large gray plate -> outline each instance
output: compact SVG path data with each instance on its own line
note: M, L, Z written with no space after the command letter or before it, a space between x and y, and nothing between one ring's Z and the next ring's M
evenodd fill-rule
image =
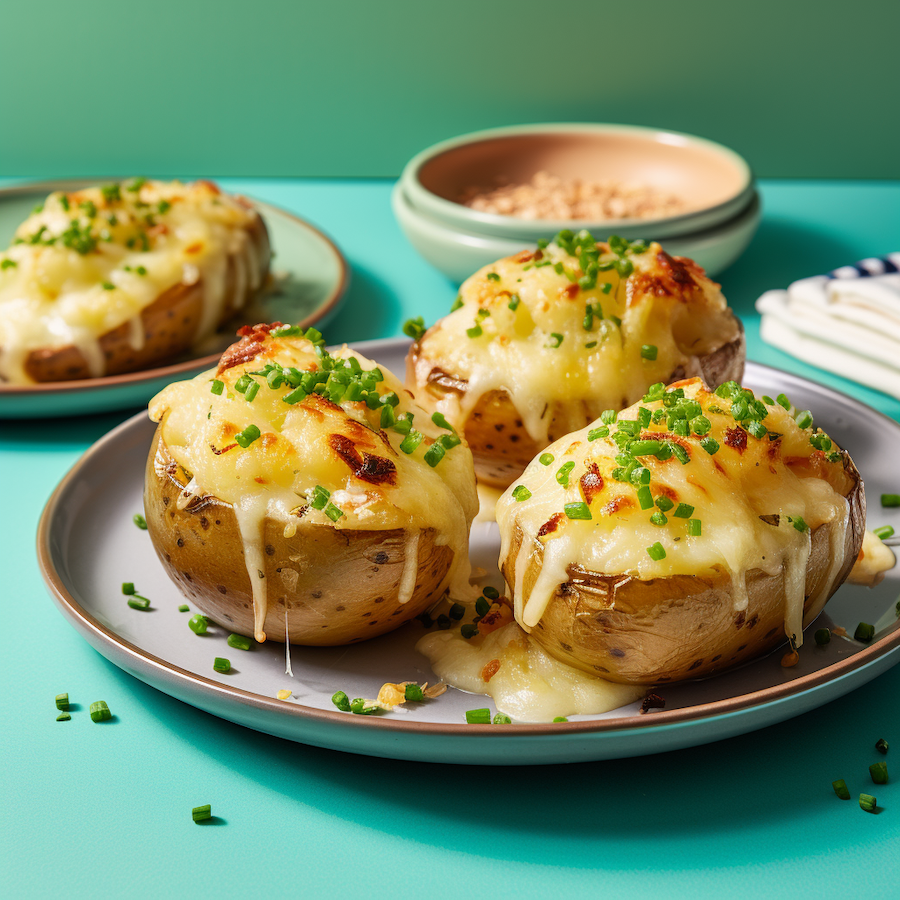
M188 629L189 614L176 610L184 600L161 568L147 535L130 524L133 514L142 509L143 469L155 426L142 414L124 423L92 447L65 478L46 506L39 528L38 551L45 578L58 607L81 634L105 657L146 683L199 708L254 729L309 744L376 756L472 764L570 762L646 754L722 739L775 723L819 706L863 684L900 661L900 625L894 612L900 577L893 571L876 590L842 586L816 624L842 625L852 633L860 620L877 624L876 639L869 645L837 638L822 650L809 640L795 669L780 667L781 650L734 672L703 681L665 687L666 710L641 716L635 704L598 717L574 717L565 725L465 726L465 710L489 705L487 699L452 690L434 702L375 718L336 712L329 699L338 688L353 696L374 697L383 682L432 679L427 662L412 649L423 628L417 621L388 636L348 648L293 648L293 679L285 675L283 646L269 644L244 652L227 647L221 628L199 638ZM800 378L750 363L746 383L770 396L785 391L799 407L812 409L818 423L852 454L872 496L896 491L895 459L900 425L850 398ZM494 584L501 584L496 568L499 542L496 526L475 525L471 543L473 562L495 573ZM360 343L359 350L396 372L402 370L407 340ZM131 581L152 601L153 611L130 610L121 593L121 582ZM900 510L878 510L876 524L893 524L900 532ZM215 656L228 656L236 669L226 676L212 671ZM275 698L281 688L293 691L287 702Z

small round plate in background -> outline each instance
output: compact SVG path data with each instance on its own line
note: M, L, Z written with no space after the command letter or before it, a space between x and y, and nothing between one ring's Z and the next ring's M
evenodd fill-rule
M573 762L635 756L694 746L742 734L801 714L848 693L900 662L900 624L895 607L900 586L900 573L896 569L874 590L843 584L808 632L796 668L780 666L781 650L714 678L658 688L666 708L641 715L638 703L598 716L572 716L567 723L466 726L465 710L494 706L488 698L452 689L434 701L402 707L387 715L362 716L336 711L329 698L340 689L352 697L375 697L383 682L433 681L427 661L413 649L424 628L416 620L381 638L346 647L292 647L292 676L285 674L285 647L271 642L244 651L227 646L227 632L215 625L202 637L187 628L191 612L177 610L186 602L159 562L148 535L131 524L133 515L142 510L144 469L155 427L143 413L124 423L90 448L57 488L43 513L38 532L38 558L52 598L69 622L99 653L142 681L197 708L257 730L307 744L380 757L469 764L527 764ZM899 424L846 396L793 375L749 363L745 383L766 394L787 393L798 406L814 411L818 423L852 454L872 496L896 489L895 455L900 436ZM476 523L469 546L473 565L487 570L489 583L503 587L496 567L500 536L496 524ZM358 343L359 352L394 371L402 371L408 340ZM876 626L875 640L868 644L835 636L826 647L817 647L811 633L824 625L842 626L852 635L860 619ZM147 611L128 608L121 583L132 582L152 603ZM900 525L900 509L880 511L878 524ZM227 675L212 670L215 657L228 657L233 668ZM286 700L276 699L282 689L291 692Z
M204 345L202 353L188 354L167 365L126 374L73 381L28 385L13 385L0 382L0 419L90 414L145 405L154 394L173 381L190 378L215 365L223 350L234 341L237 326L264 321L283 321L304 326L325 324L336 312L348 285L349 268L341 252L329 237L304 220L287 211L248 197L266 222L274 255L271 266L275 287L243 310ZM18 226L49 193L59 190L75 191L104 181L94 179L54 181L25 184L0 190L0 247L8 246Z

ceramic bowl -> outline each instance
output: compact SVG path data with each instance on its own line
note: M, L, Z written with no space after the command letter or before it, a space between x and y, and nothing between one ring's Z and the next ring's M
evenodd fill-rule
M754 192L754 177L745 159L726 147L698 137L642 127L599 124L554 124L507 127L472 133L434 145L415 156L405 167L399 182L407 204L424 217L458 231L523 243L551 236L562 229L587 229L600 238L614 233L630 239L643 238L656 240L704 231L733 219L750 205ZM561 178L594 181L613 179L629 184L638 184L687 198L693 208L682 214L653 219L529 220L477 211L458 202L465 191L472 187L490 190L502 182L525 183L540 170Z
M393 210L401 228L420 255L455 283L460 283L479 269L499 259L536 246L535 241L527 238L486 235L456 228L414 207L404 193L402 183L397 182L392 195ZM665 248L670 254L692 258L713 277L733 263L747 247L758 226L761 214L761 204L756 192L752 191L748 204L736 215L724 222L695 232L661 239ZM617 228L606 231L594 230L595 237L606 238L609 233L622 234L622 229ZM657 238L645 229L628 236L633 237ZM545 236L550 237L556 232L549 231Z

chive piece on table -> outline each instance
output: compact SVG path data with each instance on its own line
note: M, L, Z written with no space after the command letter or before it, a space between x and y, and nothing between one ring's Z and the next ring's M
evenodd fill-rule
M143 530L147 530L147 524L144 516L138 513L133 516L133 522L139 529Z
M189 621L189 627L195 634L202 635L207 633L209 621L207 617L201 614L195 614Z
M71 720L71 715L67 711L63 711L56 717L56 721L67 721Z
M122 593L125 595L135 595L136 591L134 583L126 582L122 584Z
M490 710L486 708L482 708L480 709L468 710L465 714L467 724L490 724L491 720Z
M97 701L92 703L91 704L89 710L90 716L93 722L100 722L111 719L112 715L105 701Z
M877 801L875 797L869 794L861 793L859 796L859 804L862 809L868 812L872 812L874 813L877 806Z
M227 644L233 648L244 650L250 650L251 646L251 640L245 636L236 634L230 634L227 640Z
M563 723L568 722L568 719L565 717L559 716L552 719L553 723Z
M849 800L851 796L844 779L840 779L832 782L832 786L835 793L841 800Z
M889 747L889 743L884 739L882 738L877 741L875 745L875 749L879 752L883 754L887 754Z
M336 691L332 697L332 703L340 710L346 712L350 712L350 701L348 695L342 691Z
M831 631L827 628L817 629L814 635L815 643L819 646L824 646L831 642Z
M56 708L64 711L69 709L69 698L67 693L64 693L56 695L55 702Z
M889 493L881 494L881 507L890 508L900 507L900 494Z
M230 672L231 666L230 661L226 658L215 657L213 665L213 669L218 672L222 673L226 673Z
M180 612L186 612L190 611L190 607L186 604L181 604L178 608L179 613Z
M878 784L888 784L888 772L886 763L882 761L869 765L869 770L873 783Z
M513 723L510 717L506 715L501 713L497 713L493 719L493 725L508 725Z
M881 540L885 540L893 536L895 532L894 527L887 525L873 529L873 533Z
M211 818L211 805L207 804L192 809L192 820L195 822L199 822L207 820Z
M873 639L875 627L869 623L861 622L857 626L854 635L854 639L867 643Z
M148 598L137 595L129 598L126 604L131 608L141 610L146 610L150 608L150 601Z

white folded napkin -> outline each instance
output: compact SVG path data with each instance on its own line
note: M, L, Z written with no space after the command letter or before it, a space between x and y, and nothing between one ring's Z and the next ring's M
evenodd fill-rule
M885 257L865 259L854 266L845 266L829 273L796 281L785 290L769 290L758 299L756 307L762 316L761 336L764 341L806 362L900 398L900 252Z

